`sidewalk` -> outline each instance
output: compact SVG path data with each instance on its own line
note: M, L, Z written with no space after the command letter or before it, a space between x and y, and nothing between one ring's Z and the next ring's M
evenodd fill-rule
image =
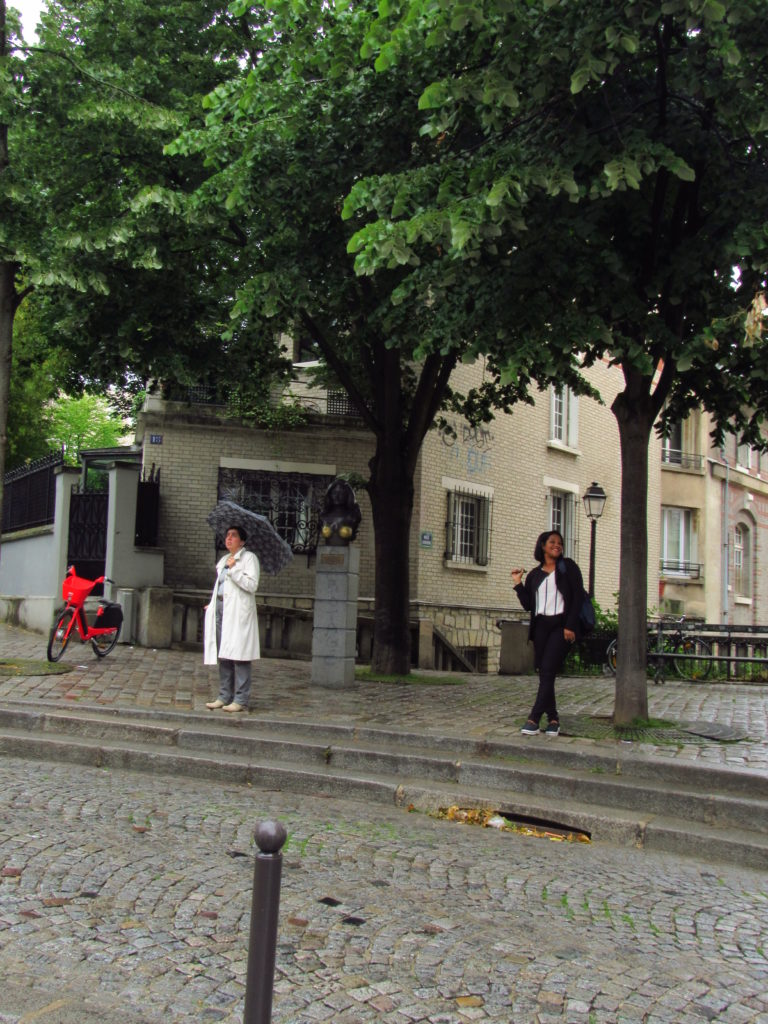
M310 662L264 658L255 665L250 714L261 719L275 718L305 723L367 726L423 733L426 737L467 737L497 741L517 739L536 686L535 677L454 674L460 685L407 685L358 682L346 691L312 687ZM202 652L176 649L158 650L120 644L106 659L97 659L89 646L74 644L65 653L62 662L73 669L63 674L0 676L0 702L75 704L138 709L144 714L159 710L193 712L214 720L204 705L216 693L216 671L202 664ZM633 753L653 758L672 759L708 767L728 767L768 776L768 687L719 683L693 683L672 679L660 687L649 682L649 715L654 718L727 727L743 738L727 744L691 734L676 735L675 742L634 742ZM619 746L614 739L583 739L583 723L607 718L613 710L614 682L613 677L583 677L558 680L558 701L564 733L555 740L533 736L528 742L582 745ZM17 657L45 662L47 637L3 624L0 628L0 661ZM424 676L446 678L444 673L428 673Z

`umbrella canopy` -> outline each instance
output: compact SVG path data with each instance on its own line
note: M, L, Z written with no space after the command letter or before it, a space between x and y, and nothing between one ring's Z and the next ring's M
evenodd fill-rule
M293 559L293 553L287 542L279 535L266 517L251 511L230 500L221 500L207 517L207 522L215 531L217 543L220 547L224 547L224 539L227 529L234 526L241 528L247 536L245 547L256 554L263 569L270 575L276 575Z

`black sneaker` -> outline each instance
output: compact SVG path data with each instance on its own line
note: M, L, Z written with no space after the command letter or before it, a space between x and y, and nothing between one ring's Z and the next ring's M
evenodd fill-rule
M534 722L533 720L529 719L521 729L521 734L529 736L538 734L540 730L538 723Z
M560 731L560 726L559 721L555 720L550 720L544 733L548 736L558 736Z

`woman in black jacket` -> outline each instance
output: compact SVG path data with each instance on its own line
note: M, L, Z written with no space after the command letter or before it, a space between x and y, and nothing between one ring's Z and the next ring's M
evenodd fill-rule
M540 730L540 720L546 713L548 724L545 732L549 736L558 736L560 728L555 695L555 678L565 658L569 645L575 641L579 631L579 616L583 590L583 577L576 562L563 556L563 536L554 530L541 533L535 546L534 557L540 565L529 572L523 584L524 568L512 569L511 574L517 596L524 608L530 612L529 638L534 642L535 665L539 673L539 688L533 708L521 731L523 735L536 735Z

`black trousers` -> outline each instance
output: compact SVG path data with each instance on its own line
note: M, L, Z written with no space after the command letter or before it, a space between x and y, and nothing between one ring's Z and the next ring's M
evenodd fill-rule
M563 635L564 623L564 615L536 616L534 620L533 643L534 641L535 663L539 673L539 686L535 702L529 718L538 724L543 714L547 715L549 721L558 720L555 693L555 683L556 675L563 663L569 646Z

